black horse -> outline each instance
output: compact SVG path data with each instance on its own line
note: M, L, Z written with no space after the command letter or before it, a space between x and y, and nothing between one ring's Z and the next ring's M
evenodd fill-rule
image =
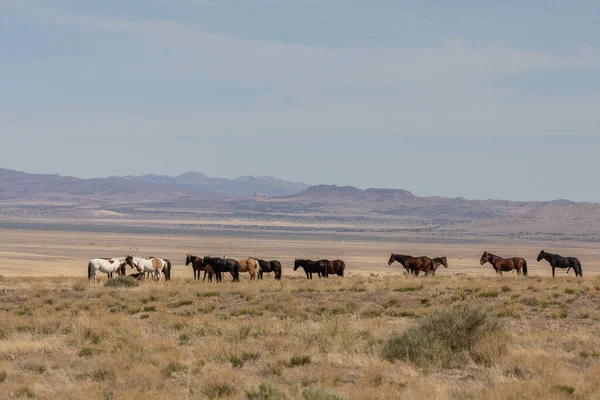
M225 259L214 257L205 256L202 263L206 266L210 265L214 270L217 282L222 282L222 272L229 272L232 276L234 282L239 282L239 277L240 265L236 260L232 259Z
M304 259L296 259L294 263L294 271L301 267L305 270L305 273L308 279L312 279L312 274L317 273L320 277L322 276L328 278L328 266L329 262L326 260L318 260L316 261Z
M573 257L563 257L559 255L546 252L543 249L538 256L536 261L540 262L543 258L544 259L549 262L552 268L552 276L555 277L555 268L567 268L567 274L572 267L576 274L576 276L582 277L582 267L580 262L577 258Z
M267 273L274 272L275 280L281 280L282 272L282 267L280 262L276 260L268 261L252 257L259 263L258 279L263 279L263 273Z

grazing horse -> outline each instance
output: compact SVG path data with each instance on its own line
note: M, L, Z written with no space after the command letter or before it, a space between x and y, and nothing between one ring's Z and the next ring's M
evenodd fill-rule
M435 272L435 270L431 258L425 256L417 257L413 257L409 255L405 255L397 254L392 253L388 261L388 265L391 265L395 261L399 263L406 269L407 273L411 274L414 273L417 277L422 269L425 273L426 276L431 272Z
M485 250L480 260L480 264L483 265L488 262L492 265L497 274L502 275L502 271L509 271L516 270L518 275L522 272L524 276L527 276L527 263L525 259L520 257L506 258L502 258L487 252Z
M433 258L432 260L433 266L433 272L434 276L437 269L440 265L442 265L446 268L448 268L448 264L447 259L444 255L444 257Z
M132 268L136 268L140 272L149 272L153 273L155 278L160 282L162 281L162 274L166 267L167 267L167 263L163 260L159 258L146 259L139 257L127 256L125 260L128 265Z
M338 260L329 261L328 264L328 274L331 275L336 274L343 277L344 275L345 265L344 261L337 259Z
M186 254L186 266L191 263L194 273L194 279L199 281L201 271L204 271L203 281L205 281L208 273L209 282L212 282L214 272L213 268L209 265L205 265L203 259L199 257L190 254Z
M203 259L203 264L207 267L210 265L214 271L216 278L217 283L222 281L222 272L230 272L233 278L233 282L239 282L239 275L240 267L239 263L235 260L231 259L225 259L214 257L205 256Z
M263 278L263 273L267 273L274 272L275 280L281 280L282 272L282 267L280 262L276 260L268 261L263 260L255 258L259 265L258 278L262 280Z
M248 272L250 276L250 280L255 280L256 276L259 269L259 264L256 260L252 258L242 259L238 259L224 255L223 260L233 260L237 261L240 267L239 272Z
M125 258L114 258L110 259L97 258L89 260L88 265L88 280L96 280L96 275L99 271L107 274L109 278L113 276L112 274L116 272L119 274L123 273L124 269Z
M294 266L294 271L301 267L303 268L308 279L312 279L312 274L315 273L319 274L319 277L323 276L324 277L328 277L328 260L320 260L316 261L304 259L295 259Z
M573 257L563 257L557 254L553 254L542 250L538 256L536 261L540 262L543 258L544 259L549 262L552 268L552 277L555 278L555 268L567 268L567 274L572 267L576 274L576 276L582 277L582 267L580 262L577 258Z

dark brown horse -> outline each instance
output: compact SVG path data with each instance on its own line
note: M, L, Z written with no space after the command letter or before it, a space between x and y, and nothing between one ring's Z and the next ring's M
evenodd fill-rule
M336 274L343 277L344 275L345 265L344 261L337 259L338 260L329 261L328 264L328 274L331 275Z
M203 280L204 282L208 274L208 281L211 283L214 275L214 269L209 265L205 265L203 258L198 257L190 254L186 254L186 266L191 263L194 273L194 279L199 281L201 271L205 271L204 272Z
M414 273L417 277L419 275L420 271L424 271L426 275L435 271L431 258L425 256L417 257L413 257L409 255L405 255L397 254L392 253L388 261L388 265L390 265L395 261L401 264L406 270L410 274Z
M516 270L519 275L523 273L524 276L527 276L527 263L525 259L520 257L506 258L502 258L485 251L481 257L480 262L483 266L487 261L492 265L497 274L502 275L502 271L509 271Z

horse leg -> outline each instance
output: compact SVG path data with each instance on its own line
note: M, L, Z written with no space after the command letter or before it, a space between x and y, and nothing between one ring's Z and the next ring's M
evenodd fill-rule
M555 275L555 267L556 266L552 265L552 276L554 279Z

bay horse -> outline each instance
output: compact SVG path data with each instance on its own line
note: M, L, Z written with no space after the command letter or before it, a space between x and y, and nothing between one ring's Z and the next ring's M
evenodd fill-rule
M205 281L208 273L209 282L212 282L214 274L213 268L209 265L205 265L203 259L199 257L190 254L186 254L186 266L191 263L193 268L194 276L194 280L199 280L201 271L204 271L203 281Z
M261 281L263 278L263 273L267 273L274 272L275 280L281 280L282 272L282 267L280 262L276 260L268 261L263 260L255 258L259 265L258 277Z
M312 279L312 274L316 272L319 276L328 277L328 260L319 260L315 261L306 259L295 259L294 266L294 271L301 267L303 268L308 279Z
M224 255L223 260L233 260L237 261L240 267L239 270L241 272L248 272L250 276L250 280L254 280L256 278L259 268L259 263L254 259L250 257L245 259L238 259Z
M576 276L582 277L582 267L580 262L577 258L573 257L564 257L557 254L553 254L542 250L537 257L537 261L539 262L543 259L549 262L552 268L552 277L555 278L555 268L567 268L567 274L572 267L575 272Z
M437 269L440 265L442 265L446 268L448 268L448 264L447 259L444 255L443 257L434 258L432 259L433 267L433 272L434 276Z
M222 272L229 272L232 276L234 282L239 282L239 277L240 265L236 260L232 259L225 259L214 257L206 256L202 259L205 266L210 265L214 271L216 278L217 283L222 281Z
M392 253L388 261L388 265L391 265L395 261L401 264L406 270L408 274L414 273L417 277L422 269L427 276L431 272L435 272L433 264L431 258L425 256L417 257L413 257L409 255L396 254Z
M165 261L159 258L155 258L147 259L139 257L127 256L125 262L132 268L136 268L140 272L148 272L153 273L155 278L160 282L162 281L163 273L167 265Z
M339 276L344 276L345 265L344 261L337 259L338 260L328 261L328 274L331 275L335 274Z
M488 262L492 265L497 275L502 275L502 271L509 271L516 270L519 276L522 272L524 276L527 276L527 261L523 258L518 257L506 258L502 258L492 254L486 251L485 250L480 259L480 264L483 265Z
M108 259L100 258L96 258L88 261L88 281L96 280L96 276L98 272L106 273L109 278L112 278L114 273L120 274L123 273L124 269L125 258L114 258Z

